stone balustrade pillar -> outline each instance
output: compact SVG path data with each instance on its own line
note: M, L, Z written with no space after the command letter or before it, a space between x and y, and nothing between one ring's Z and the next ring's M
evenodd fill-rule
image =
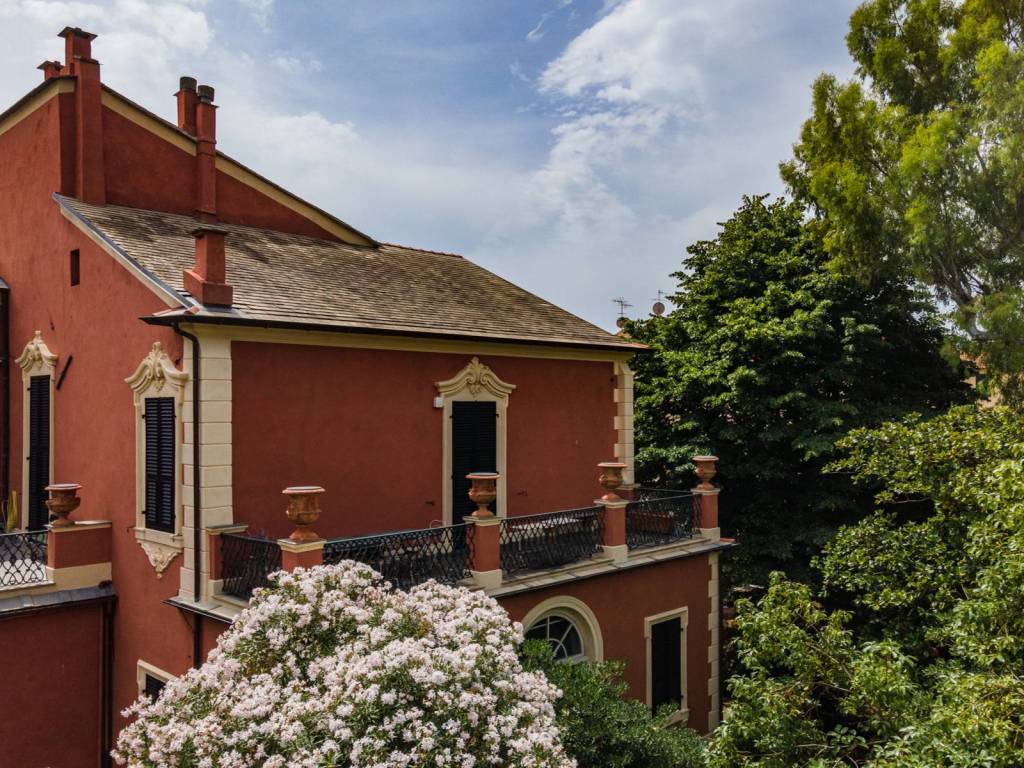
M626 537L626 512L629 501L620 497L616 492L623 484L623 472L628 465L621 462L602 462L597 465L600 470L599 481L606 493L594 503L604 508L602 549L605 556L617 562L625 561L628 556L628 547Z
M495 516L489 509L489 505L494 502L497 496L497 485L500 475L494 472L474 472L465 476L472 482L468 495L472 502L477 505L477 510L470 516L463 519L471 527L466 534L471 537L470 560L470 571L476 584L486 589L500 586L503 580L501 565L501 518Z
M696 466L696 473L700 481L696 487L692 489L694 494L698 497L700 505L700 531L703 536L714 541L720 540L721 536L718 518L718 497L720 490L711 483L717 471L716 464L718 457L710 455L693 456L692 460Z
M69 514L79 506L81 500L77 497L78 483L49 485L50 498L46 504L57 519L47 529L47 579L52 582L60 589L72 589L96 586L111 579L111 522L104 520L69 520Z
M285 515L297 526L288 538L278 540L278 544L281 549L281 562L282 570L290 571L299 568L309 568L323 564L323 550L326 542L310 528L319 519L321 512L319 500L326 490L319 486L290 486L281 492L289 498L289 504Z
M208 591L210 595L216 595L221 593L223 580L223 556L221 535L226 534L242 534L248 529L248 524L229 524L227 525L209 526L204 528L206 539Z

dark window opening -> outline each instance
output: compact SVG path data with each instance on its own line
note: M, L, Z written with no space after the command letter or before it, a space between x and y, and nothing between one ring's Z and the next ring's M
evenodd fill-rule
M70 270L70 282L71 286L77 286L80 282L80 253L78 249L75 249L70 252L70 258L69 262Z
M584 651L582 639L578 629L573 622L563 616L551 615L536 621L525 634L525 639L536 640L544 640L551 646L555 659L559 661L578 659L584 657Z
M166 682L147 673L144 679L144 686L143 693L153 701L157 699L165 686Z
M145 423L145 528L173 533L175 529L175 483L176 479L175 454L176 422L174 397L146 398L144 415Z
M453 522L460 523L464 517L473 513L477 507L469 499L468 494L471 484L466 475L475 472L497 472L496 455L497 411L495 402L455 401L452 405L452 503Z
M28 526L30 530L40 530L49 522L49 510L46 504L48 496L46 488L50 483L50 376L32 376L29 383L29 427L28 466L29 481L28 494Z
M651 658L651 705L654 712L666 704L671 704L677 709L681 709L683 701L682 680L682 625L679 616L653 624L651 628L650 648Z

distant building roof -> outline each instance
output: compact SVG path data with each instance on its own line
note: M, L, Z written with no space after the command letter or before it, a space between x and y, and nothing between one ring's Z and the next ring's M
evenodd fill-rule
M642 345L614 335L506 281L461 256L389 244L364 247L265 229L218 223L217 227L226 231L227 279L234 289L233 307L225 313L198 308L183 286L182 271L194 265L196 219L188 216L108 205L99 207L55 194L66 215L137 266L146 278L182 300L181 320L218 320L243 324L296 325L336 330L437 335L501 341L568 345L626 351L646 348ZM174 310L162 316L169 319L177 315Z

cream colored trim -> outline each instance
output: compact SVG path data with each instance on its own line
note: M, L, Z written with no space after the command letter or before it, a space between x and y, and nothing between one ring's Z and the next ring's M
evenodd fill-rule
M147 529L145 523L145 408L147 399L163 397L173 398L175 405L175 468L182 467L182 441L181 436L183 393L190 375L176 369L159 342L154 342L149 353L140 363L135 372L125 379L133 391L136 427L135 474L136 484L136 514L135 535L136 539L159 578L177 555L183 551L182 496L180 486L176 488L175 509L175 526L173 532L156 531Z
M193 156L197 153L195 141L174 130L154 117L139 109L110 91L103 91L101 98L102 105L133 123L145 129L170 143L179 149Z
M32 377L48 375L50 384L49 389L49 461L48 484L53 481L54 474L55 442L54 438L56 365L58 356L51 352L43 339L41 331L37 330L15 361L22 370L23 393L22 412L22 483L21 526L26 529L29 525L29 482L30 478L29 465L30 431L30 386Z
M626 350L596 350L569 347L487 342L467 340L320 331L193 324L185 322L182 327L194 333L202 333L204 338L217 337L236 341L333 347L468 355L609 362L628 360L635 352Z
M186 305L184 298L165 286L152 275L143 269L110 241L106 239L88 225L65 205L59 205L59 209L62 215L84 234L156 295L167 306L173 308L179 308Z
M614 427L616 431L616 441L614 449L615 460L627 465L623 472L623 488L633 488L635 483L634 464L634 374L626 362L618 361L613 364L613 372L615 379L614 401L616 405L616 414L614 418Z
M715 552L709 555L710 577L708 587L708 593L710 600L710 609L708 619L709 635L710 639L708 651L709 674L708 683L708 691L710 702L710 707L708 717L708 732L713 731L719 724L720 696L720 628L719 595L720 588L719 553Z
M312 541L296 542L287 538L277 539L277 543L281 550L293 553L302 553L312 551L323 550L327 540L321 539Z
M176 678L172 674L160 668L141 660L137 660L137 683L138 695L142 695L145 688L145 678L147 674L166 683Z
M455 377L434 384L443 400L442 415L442 517L445 526L453 523L452 475L452 424L453 402L466 401L495 402L497 415L496 436L496 469L500 476L497 482L496 512L498 517L505 517L507 510L507 427L509 396L516 386L502 381L490 368L474 357Z
M688 715L687 676L686 662L687 652L687 641L688 607L682 607L677 609L646 617L644 621L644 633L646 649L646 703L649 709L652 705L652 650L651 646L653 625L679 616L681 633L680 644L681 663L680 667L681 681L681 698L680 707L673 718L673 722L685 720Z
M232 160L219 154L216 159L216 169L252 188L283 206L308 219L321 228L348 243L363 246L373 246L374 242L307 203L262 179L256 174Z
M585 655L592 661L604 661L604 644L599 622L595 613L583 602L577 598L566 595L559 595L547 599L536 605L527 613L522 622L524 632L540 619L550 615L557 615L567 619L578 627L583 642Z
M73 80L61 79L51 80L49 85L27 101L14 111L8 114L0 123L0 135L4 134L46 103L59 94L73 92L75 87Z
M112 579L112 566L109 561L104 563L97 563L54 569L47 566L47 574L49 579L53 581L56 589L64 590L94 587L101 583Z

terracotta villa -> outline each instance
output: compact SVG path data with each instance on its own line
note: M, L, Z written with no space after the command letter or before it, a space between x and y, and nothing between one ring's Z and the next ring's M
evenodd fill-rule
M0 535L0 633L10 661L0 682L0 729L5 765L59 768L106 765L126 705L202 660L272 570L352 559L369 563L400 589L430 579L486 590L534 637L549 640L561 658L624 659L631 695L655 707L670 702L689 726L705 732L719 720L719 554L730 545L718 536L714 457L696 457L701 484L691 491L634 487L631 358L644 348L579 319L457 255L385 243L288 192L219 150L214 89L183 76L177 94L177 123L170 123L104 85L88 31L65 28L65 60L42 63L42 82L0 115L0 342L3 346L0 490L7 509L7 533Z

